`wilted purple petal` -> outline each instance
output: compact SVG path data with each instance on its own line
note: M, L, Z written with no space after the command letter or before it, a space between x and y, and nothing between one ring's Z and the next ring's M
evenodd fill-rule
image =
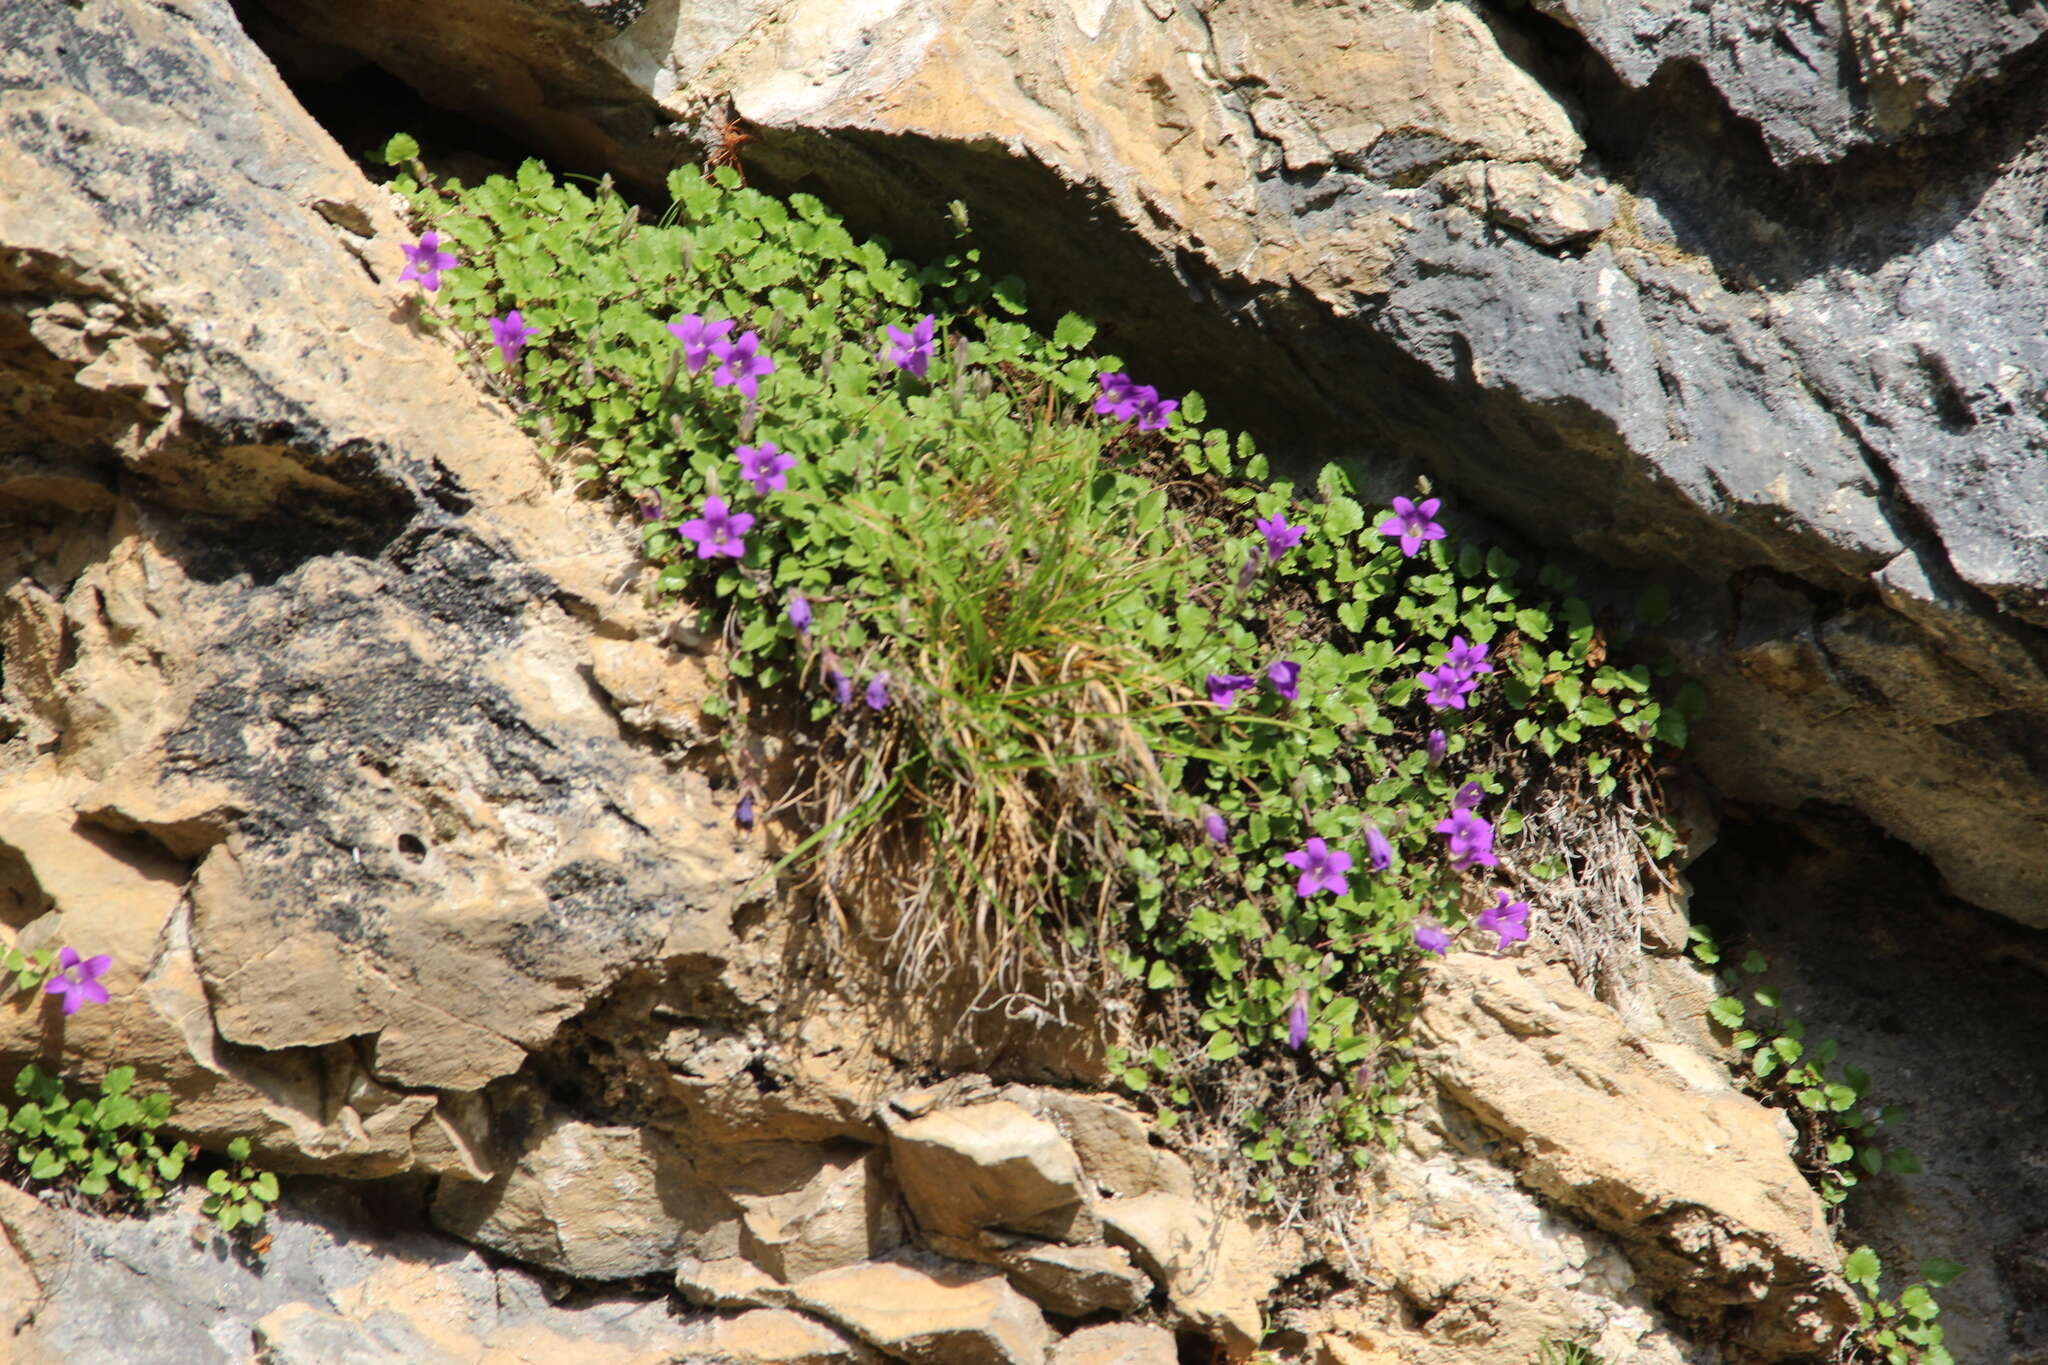
M1394 854L1393 846L1378 827L1370 824L1365 828L1369 866L1375 871L1385 871L1392 865Z
M1309 1002L1307 990L1297 990L1289 1016L1288 1046L1297 1051L1307 1040L1309 1020Z
M792 594L788 602L788 618L799 634L808 634L813 618L812 610L807 598L800 594Z

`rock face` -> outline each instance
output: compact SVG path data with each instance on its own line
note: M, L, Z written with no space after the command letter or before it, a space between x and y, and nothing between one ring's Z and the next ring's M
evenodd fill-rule
M803 185L903 243L932 244L946 199L963 198L991 255L1020 263L1049 304L1117 320L1116 346L1164 383L1197 383L1297 461L1398 451L1448 484L1455 503L1624 571L1670 579L1681 607L1669 637L1716 699L1698 751L1720 788L1745 800L1847 804L1934 859L1959 895L2033 925L2048 922L2048 853L2027 833L2048 818L2038 754L2047 731L2048 475L2030 453L2048 444L2048 287L2010 265L2037 254L2048 193L2042 6L1859 0L1844 5L1548 0L1534 8L1379 0L1351 5L936 0L851 10L831 0L776 6L649 6L618 32L583 25L581 75L534 105L524 85L461 100L526 131L548 123L562 152L588 145L627 106L710 135L731 108L748 122L745 163L768 182ZM443 73L506 60L477 54L478 15L529 65L562 61L516 44L567 0L472 0L389 26L390 0L328 0L278 9L287 29L369 56L443 99Z

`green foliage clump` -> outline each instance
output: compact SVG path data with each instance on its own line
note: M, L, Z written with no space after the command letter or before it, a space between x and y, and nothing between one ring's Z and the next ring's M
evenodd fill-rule
M1315 1169L1393 1131L1417 919L1460 929L1487 888L1449 865L1433 828L1465 781L1481 784L1513 884L1566 876L1565 863L1514 867L1524 797L1595 820L1648 790L1655 746L1684 743L1687 708L1659 701L1653 668L1608 656L1617 641L1556 571L1533 575L1502 549L1433 541L1412 559L1378 532L1359 462L1330 463L1307 486L1277 475L1247 436L1208 426L1201 395L1188 392L1165 428L1149 432L1095 414L1099 378L1125 362L1094 351L1095 325L1071 314L1044 333L1025 324L1022 284L988 275L955 204L956 249L921 267L855 237L817 199L744 190L729 171L672 174L673 204L653 223L611 191L560 183L535 161L474 186L427 177L407 139L386 149L400 190L460 257L423 316L453 324L528 427L584 480L643 505L646 549L705 637L721 640L730 686L710 703L745 792L801 832L777 871L799 872L843 921L891 943L896 970L912 985L968 975L986 984L976 1006L1051 1011L1129 980L1155 1004L1148 1041L1112 1055L1123 1082L1158 1102L1163 1123L1192 1108L1238 1121L1248 1160ZM755 404L685 364L668 324L692 314L754 332L776 363ZM1488 647L1499 670L1465 710L1430 711L1415 680L1459 635ZM716 496L755 515L742 556L698 558L674 530ZM1284 856L1315 836L1358 856L1347 894L1299 897ZM793 775L763 791L745 737L756 713L805 729ZM1300 664L1297 701L1266 687L1220 708L1204 687L1208 674L1256 674L1281 658ZM888 363L882 330L932 315L940 343L923 378ZM736 447L766 440L797 459L783 490L752 492L735 473ZM486 324L515 308L537 335L509 373ZM1278 516L1307 529L1299 547L1273 563L1253 520ZM841 704L832 685L887 673L887 707ZM1282 1053L1295 1001L1307 1005L1307 1045L1295 1060ZM1388 872L1364 866L1368 825L1397 852ZM793 594L814 606L808 632L788 618ZM1445 728L1448 759L1432 763L1424 740ZM1221 845L1202 834L1212 812L1229 830Z
M251 1144L247 1137L238 1136L230 1141L227 1148L228 1164L209 1173L206 1183L209 1195L202 1205L202 1212L214 1218L222 1231L231 1232L238 1226L253 1226L262 1221L268 1204L275 1203L279 1196L278 1178L271 1172L258 1170L250 1164Z
M70 1185L82 1195L97 1199L155 1201L181 1178L192 1149L182 1139L165 1145L158 1131L171 1115L171 1096L161 1092L139 1097L129 1094L135 1075L133 1067L114 1067L101 1082L98 1096L67 1100L62 1082L31 1063L19 1070L12 1091L22 1102L11 1110L0 1103L0 1155L31 1181Z

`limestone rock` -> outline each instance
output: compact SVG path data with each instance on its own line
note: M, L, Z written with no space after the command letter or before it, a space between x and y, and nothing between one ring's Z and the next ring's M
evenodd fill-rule
M1218 1335L1235 1355L1247 1354L1258 1345L1264 1332L1261 1306L1285 1272L1285 1259L1260 1246L1258 1236L1242 1222L1218 1215L1196 1201L1160 1192L1104 1201L1101 1211L1105 1235L1114 1244L1125 1249L1166 1293L1172 1310L1190 1323Z
M1128 1196L1161 1191L1191 1198L1195 1192L1194 1178L1185 1161L1167 1149L1151 1144L1147 1121L1119 1100L1067 1091L1011 1087L1003 1095L1053 1122L1072 1143L1089 1182L1107 1195Z
M1611 1010L1579 992L1562 970L1465 953L1433 965L1417 1021L1418 1061L1449 1098L1514 1147L1513 1165L1525 1183L1618 1239L1656 1292L1680 1315L1740 1338L1759 1355L1796 1352L1854 1320L1854 1313L1818 1200L1801 1176L1771 1115L1705 1063L1680 1069L1639 1045Z
M922 1228L951 1237L970 1237L983 1228L1010 1230L1075 1241L1088 1241L1094 1225L1075 1152L1056 1127L1008 1100L940 1110L890 1126L891 1155L896 1176Z
M785 1283L867 1261L892 1249L902 1241L903 1232L896 1214L894 1190L882 1179L882 1154L874 1150L833 1152L809 1181L794 1191L765 1197L734 1196L744 1209L739 1249L749 1260Z
M701 1180L673 1139L653 1129L597 1126L563 1119L544 1131L511 1169L485 1185L447 1183L433 1203L436 1225L528 1263L586 1279L626 1279L672 1268L682 1254L709 1260L736 1255L740 1236L739 1211L729 1197Z
M1175 1365L1179 1358L1172 1334L1159 1327L1132 1323L1108 1323L1084 1329L1065 1338L1054 1347L1047 1365Z
M895 1358L917 1365L1042 1365L1054 1336L1035 1306L1009 1286L1000 1274L958 1267L926 1269L906 1264L878 1263L827 1272L794 1285L794 1298L801 1306L828 1319Z
M933 1234L924 1239L926 1246L947 1257L994 1266L1006 1272L1013 1286L1050 1312L1075 1319L1105 1310L1121 1313L1135 1312L1152 1293L1152 1281L1134 1266L1129 1255L1121 1248L1101 1245L1071 1246L1019 1236L984 1231L969 1239Z
M702 1333L694 1349L698 1354L743 1365L880 1365L880 1354L808 1315L782 1309L757 1309L714 1322Z

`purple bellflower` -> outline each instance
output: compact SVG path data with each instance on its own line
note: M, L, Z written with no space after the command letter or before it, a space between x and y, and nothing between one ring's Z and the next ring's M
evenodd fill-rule
M1238 693L1254 688L1257 683L1252 675L1220 674L1212 673L1207 676L1206 684L1209 696L1213 704L1224 709L1233 705Z
M507 370L515 366L529 339L538 334L538 329L527 326L519 309L512 309L502 318L492 317L489 324L493 342L499 349Z
M1229 834L1228 824L1220 813L1212 809L1207 809L1203 821L1203 827L1208 837L1217 844L1223 844L1227 842Z
M1416 680L1426 688L1424 700L1434 708L1466 709L1468 696L1477 686L1476 681L1446 666L1436 670L1426 670L1417 675Z
M865 692L865 702L870 709L878 712L886 708L890 702L888 688L890 681L890 673L885 670L876 674L867 685Z
M1343 875L1352 867L1353 859L1348 852L1328 849L1324 839L1309 838L1303 848L1284 856L1284 860L1301 874L1297 882L1297 893L1304 899L1326 889L1339 896L1349 894L1348 879Z
M1290 526L1286 521L1283 514L1277 513L1270 517L1255 520L1255 527L1265 539L1269 559L1276 562L1287 552L1299 544L1306 529L1305 525Z
M1126 373L1120 372L1108 372L1099 376L1100 391L1092 410L1099 415L1111 415L1127 421L1136 411L1132 396L1136 386Z
M757 397L759 379L776 370L775 362L759 349L759 338L754 331L746 331L733 341L719 340L711 343L710 352L722 362L711 378L715 387L734 386L747 400Z
M104 954L83 960L74 948L67 945L60 951L58 960L60 969L45 985L45 993L63 996L62 1011L68 1016L76 1013L84 1002L106 1003L110 995L99 979L109 969L112 956Z
M744 555L745 547L742 538L755 522L753 514L730 511L722 498L713 495L706 498L702 516L683 522L677 529L677 534L696 543L696 556L702 559L723 555L739 558Z
M1451 941L1448 933L1437 924L1427 921L1418 921L1413 931L1414 940L1419 947L1438 956L1445 956Z
M1498 933L1500 950L1504 951L1511 943L1525 941L1529 938L1527 924L1530 908L1527 902L1519 901L1510 903L1508 892L1499 891L1497 904L1482 911L1474 921L1481 931Z
M1298 684L1301 666L1297 661L1279 660L1270 665L1267 670L1268 680L1279 695L1290 701L1298 701Z
M1486 659L1487 645L1470 643L1461 635L1456 635L1445 654L1444 667L1456 670L1462 676L1471 678L1494 672L1494 666Z
M1368 863L1373 871L1385 871L1391 866L1394 858L1394 851L1390 842L1377 826L1368 824L1365 828L1366 842L1368 850Z
M1307 1040L1309 1021L1309 992L1305 989L1297 989L1289 1014L1288 1046L1297 1052Z
M1441 729L1433 729L1429 732L1426 742L1426 749L1429 766L1433 768L1441 765L1447 755L1447 734Z
M792 594L788 601L788 618L793 626L800 635L808 634L813 618L812 610L807 598L800 594Z
M780 450L774 442L761 442L759 446L741 445L735 448L743 477L751 481L758 496L787 488L787 471L795 467L796 461L794 457Z
M836 668L828 666L824 674L824 681L842 707L850 704L852 695L852 686L850 678Z
M690 373L697 374L713 357L713 349L736 325L730 319L711 321L698 314L687 314L678 321L667 324L667 329L682 343L685 365Z
M1484 799L1486 794L1481 784L1474 779L1462 785L1454 795L1453 810L1474 810Z
M1434 826L1435 831L1447 836L1449 851L1453 855L1452 868L1461 870L1473 865L1498 866L1498 860L1492 851L1493 831L1490 823L1469 809L1455 809L1451 815Z
M1126 415L1136 417L1138 431L1165 430L1169 418L1179 405L1177 400L1162 400L1154 387L1148 385L1132 388L1128 400L1131 411Z
M928 314L923 316L911 331L904 331L892 325L887 327L889 342L888 362L897 368L906 371L920 379L924 379L935 353L935 316Z
M1398 538L1405 557L1414 557L1423 541L1444 539L1445 529L1433 519L1441 503L1441 499L1429 498L1417 503L1407 498L1398 496L1392 499L1392 515L1376 528L1381 534Z
M442 237L436 231L423 232L418 244L400 245L409 262L399 277L400 283L410 280L417 281L426 292L432 293L438 290L440 272L454 268L458 265L458 258L441 248Z

